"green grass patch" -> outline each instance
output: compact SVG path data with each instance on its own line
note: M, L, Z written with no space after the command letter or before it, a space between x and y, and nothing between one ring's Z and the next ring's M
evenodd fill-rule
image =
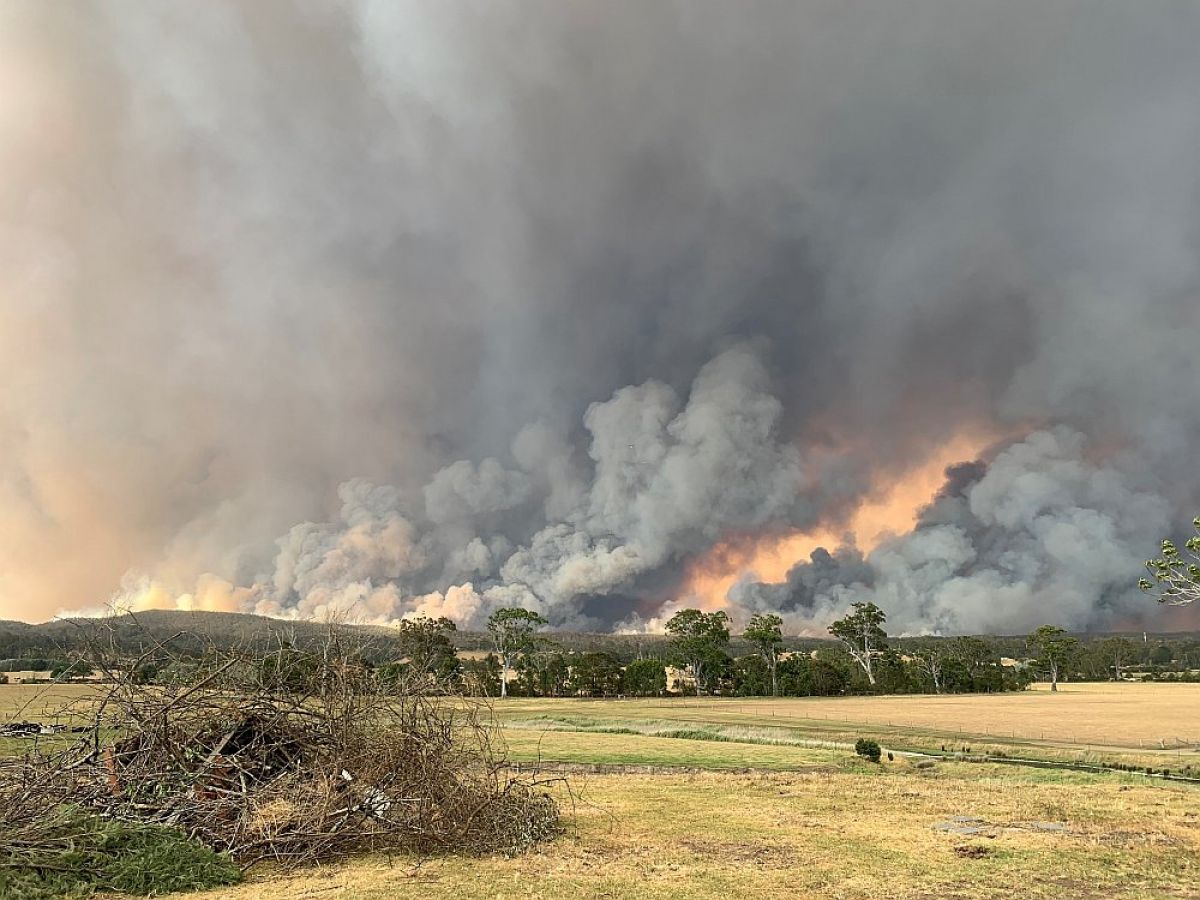
M747 768L780 771L835 767L852 758L846 752L777 745L758 745L727 740L721 741L654 735L563 730L506 729L504 735L509 758L518 762L535 761L561 763L688 768L722 770Z
M610 734L763 745L768 746L786 746L816 749L845 749L851 744L806 737L792 729L777 727L757 727L711 723L691 723L672 720L635 720L621 721L588 719L581 717L560 717L540 716L527 719L505 720L504 727L509 729L541 731L565 731L600 734Z
M929 779L949 774L1014 783L1051 784L1146 783L1142 775L1111 770L1092 772L1065 769L1029 767L961 760L951 753L936 761L936 769L916 771L917 760L901 755L894 761L881 766L868 764L854 756L854 744L797 737L787 728L770 727L760 728L663 720L594 720L579 716L563 717L542 716L506 721L505 732L511 759L522 762L533 760L584 764L670 766L718 770L744 768L783 771L825 766L868 774L910 775L915 772Z

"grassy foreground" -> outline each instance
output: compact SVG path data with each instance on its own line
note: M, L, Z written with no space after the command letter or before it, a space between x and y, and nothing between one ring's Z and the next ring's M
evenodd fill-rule
M827 701L579 701L513 700L495 706L512 759L564 764L577 794L573 802L564 795L571 831L523 858L368 859L314 873L254 875L247 885L199 895L207 900L322 897L368 900L396 897L587 898L938 898L1200 898L1200 789L1126 774L1093 774L957 762L928 763L900 756L877 767L854 758L841 743L871 733L894 745L959 739L1073 758L1097 752L1072 745L1065 731L1086 726L1095 743L1121 758L1141 758L1165 708L1186 712L1200 702L1200 691L1188 686L1115 685L1117 696L1090 685L1052 697L1041 693L999 698L863 698ZM1011 735L1019 721L1039 734ZM970 722L961 735L950 720Z
M512 759L563 764L575 795L562 794L569 831L525 857L428 859L373 856L326 868L290 873L259 870L243 885L192 895L205 900L443 898L781 898L785 897L906 898L1195 898L1200 899L1200 788L1122 773L1098 774L948 761L932 763L902 756L877 766L856 759L845 746L856 736L875 736L888 747L968 743L1053 758L1155 759L1177 767L1200 755L1188 746L1162 747L1200 722L1200 685L1079 685L1053 696L1039 691L998 697L644 701L511 700L493 707Z
M934 770L914 770L905 763L868 771L867 767L805 772L614 774L586 777L573 815L573 832L533 854L517 858L413 860L370 858L335 868L280 877L258 876L244 886L197 895L209 899L326 897L372 900L394 897L592 898L599 897L781 898L788 897L897 898L1071 897L1152 898L1200 896L1200 821L1191 789L1127 784L1119 778L1002 771L964 764L941 764ZM984 830L977 835L950 834L934 827L954 816L979 817ZM1038 831L1038 822L1064 823L1063 831Z

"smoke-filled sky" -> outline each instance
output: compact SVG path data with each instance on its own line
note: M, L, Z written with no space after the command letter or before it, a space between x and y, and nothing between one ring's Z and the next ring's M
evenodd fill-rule
M1017 631L1049 620L1076 629L1176 625L1135 588L1142 560L1200 511L1200 269L1200 6L1190 1L829 2L275 2L163 4L0 0L0 618L35 619L117 603L387 621L411 614L449 615L471 628L501 605L527 605L565 628L652 628L681 604L783 613L790 631L819 631L854 599L878 601L897 632Z

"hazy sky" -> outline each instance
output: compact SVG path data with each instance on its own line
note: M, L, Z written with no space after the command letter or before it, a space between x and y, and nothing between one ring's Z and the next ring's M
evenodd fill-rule
M0 618L38 619L113 602L243 609L283 615L449 613L472 625L498 605L523 603L567 627L643 627L687 599L687 571L730 549L854 527L856 509L972 436L984 464L961 472L912 533L801 563L785 580L747 572L728 596L698 598L733 610L780 609L794 628L816 628L853 598L875 597L905 630L1014 630L1052 619L1076 628L1165 622L1133 585L1158 540L1200 513L1195 451L1200 430L1200 155L1200 5L1190 2L665 2L55 3L0 1Z

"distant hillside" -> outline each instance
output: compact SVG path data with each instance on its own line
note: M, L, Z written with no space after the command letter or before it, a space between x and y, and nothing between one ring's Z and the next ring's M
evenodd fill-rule
M329 634L329 626L314 622L279 620L256 615L220 612L152 610L138 613L101 618L77 618L56 620L37 625L15 622L0 622L0 657L60 656L82 650L90 645L112 646L122 653L134 654L163 641L174 638L171 645L178 653L197 655L210 646L225 650L237 647L266 649L284 642L297 646L316 645ZM382 657L395 656L396 641L389 629L372 626L338 626L338 630L352 636L355 641L367 643Z
M281 620L250 614L217 612L154 610L111 617L62 619L36 625L4 621L0 622L0 658L40 657L59 658L93 644L116 647L123 654L136 654L159 642L180 635L171 643L176 652L193 655L203 652L206 647L267 649L285 642L299 647L314 646L326 639L332 626L310 621ZM625 662L640 656L665 656L669 639L662 635L632 635L553 632L545 636L568 652L607 651ZM372 625L337 625L335 630L366 646L369 658L392 659L400 653L393 628ZM477 632L457 632L453 640L460 650L490 650L489 635ZM789 649L816 648L827 642L792 637L785 642ZM729 649L736 655L753 652L749 644L735 637Z
M226 650L237 647L264 650L285 643L301 647L318 645L328 637L331 627L364 646L366 655L376 661L394 659L401 654L394 629L373 625L330 625L309 621L280 620L251 614L195 611L154 610L105 618L62 619L36 625L12 621L0 621L0 659L35 658L60 658L94 644L114 647L123 654L134 655L157 643L179 635L172 643L176 652L195 656L210 647ZM604 651L625 662L641 656L666 656L670 639L662 635L645 635L550 632L544 636L568 652ZM457 632L453 640L460 650L490 650L489 635L477 632ZM1024 636L1002 636L988 638L998 653L1019 657L1025 653ZM1196 642L1196 634L1150 635L1148 640L1190 650ZM830 645L828 641L791 636L784 641L787 650L808 650ZM751 644L735 637L728 649L734 657L754 652ZM940 639L934 638L893 639L893 645L910 646ZM1142 634L1128 635L1142 645Z

